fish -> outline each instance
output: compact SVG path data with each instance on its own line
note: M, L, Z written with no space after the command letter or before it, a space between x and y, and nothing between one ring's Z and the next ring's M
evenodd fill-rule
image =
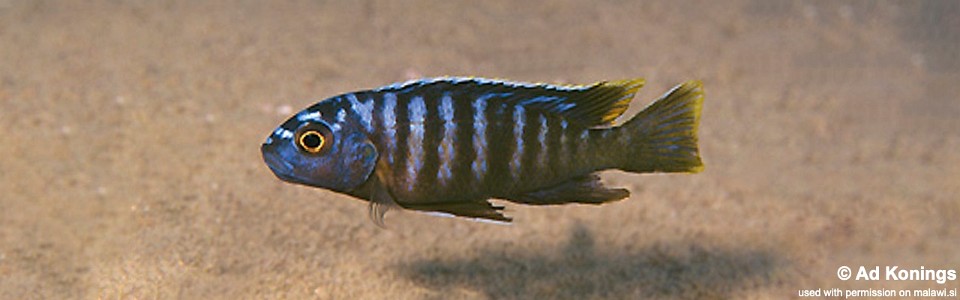
M262 157L274 175L283 181L324 189L369 202L367 215L377 226L384 227L385 212L398 209L508 224L513 219L503 214L504 206L491 204L491 198L526 205L601 204L629 198L628 189L604 187L598 172L613 169L634 173L698 173L704 169L698 146L698 130L703 100L702 81L694 80L677 85L620 126L613 122L624 113L637 92L646 82L641 78L599 82L583 85L532 83L474 77L437 77L420 79L337 95L320 101L295 114L270 133L261 146Z

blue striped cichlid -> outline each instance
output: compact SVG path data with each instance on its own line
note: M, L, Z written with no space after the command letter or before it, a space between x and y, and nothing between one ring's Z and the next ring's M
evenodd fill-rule
M326 189L369 201L369 218L382 227L384 214L391 209L404 209L497 222L510 222L511 218L502 214L503 207L490 204L491 197L529 205L576 203L599 204L623 199L629 196L628 190L605 188L596 173L601 170L616 169L634 173L671 172L697 173L703 169L697 143L697 131L703 99L702 82L690 81L675 87L619 127L612 124L627 108L634 95L645 84L643 79L605 81L587 85L536 84L477 78L443 77L417 80L327 98L299 112L274 130L261 146L262 157L275 175L284 181Z

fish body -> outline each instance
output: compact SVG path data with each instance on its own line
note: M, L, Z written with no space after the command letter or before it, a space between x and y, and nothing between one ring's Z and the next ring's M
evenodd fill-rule
M562 85L536 84L474 78L444 77L418 80L335 96L321 101L296 114L274 130L261 147L264 160L277 177L285 181L323 188L370 201L370 218L381 226L386 210L399 208L508 223L511 219L501 213L503 207L491 205L488 199L497 198L517 203L540 205L571 203L597 204L626 198L630 193L624 189L608 189L599 182L598 170L615 169L638 173L657 172L699 172L703 168L697 145L697 129L703 97L700 81L691 81L675 87L622 126L613 127L611 123L625 111L636 92L645 82L641 79L601 82L589 85Z

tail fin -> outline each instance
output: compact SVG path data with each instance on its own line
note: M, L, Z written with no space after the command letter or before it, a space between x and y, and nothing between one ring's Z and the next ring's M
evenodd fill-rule
M688 81L672 89L618 129L631 137L630 149L620 169L630 172L677 172L696 173L702 171L704 167L699 155L697 131L699 123L703 98L702 83L698 81Z

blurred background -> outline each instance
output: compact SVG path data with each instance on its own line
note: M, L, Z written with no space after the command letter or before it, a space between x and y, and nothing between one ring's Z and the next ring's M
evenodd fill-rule
M493 299L744 298L775 299L795 297L800 289L957 289L959 281L840 281L835 274L840 266L960 269L960 20L960 2L954 1L341 1L0 1L0 299L53 298L200 298ZM538 82L581 83L636 77L647 78L627 117L682 80L703 79L706 92L700 138L707 171L694 175L645 175L605 172L606 184L632 189L630 199L601 206L528 207L507 204L514 225L501 226L409 213L389 213L384 231L366 219L366 203L327 191L282 183L262 163L258 146L278 124L297 111L325 97L413 78L444 75L469 75Z

